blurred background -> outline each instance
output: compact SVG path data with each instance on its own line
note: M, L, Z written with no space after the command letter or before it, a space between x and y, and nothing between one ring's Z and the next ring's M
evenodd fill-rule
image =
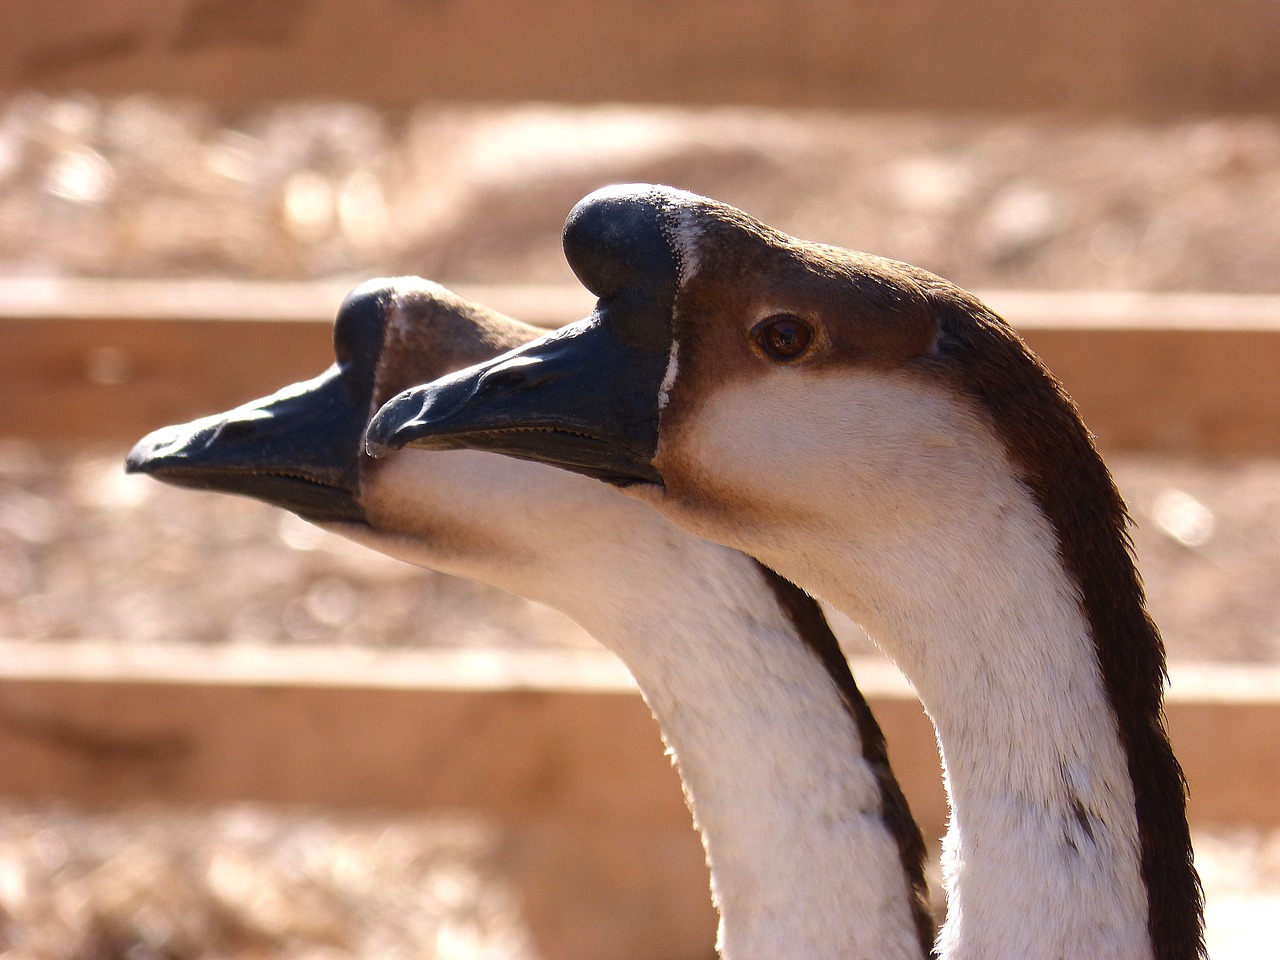
M611 181L663 181L729 202L790 233L911 261L979 292L1020 327L1079 400L1133 509L1141 569L1174 666L1170 721L1191 780L1197 857L1208 891L1211 957L1261 956L1280 907L1280 590L1280 4L1273 0L786 2L629 3L372 0L11 0L0 16L0 544L0 958L375 957L631 957L706 960L714 934L700 852L652 724L624 675L573 625L545 608L379 557L262 504L174 489L120 471L126 449L147 430L232 406L319 371L330 361L329 324L345 290L372 276L418 273L545 326L576 319L589 305L560 256L559 226L577 198ZM928 729L901 684L869 658L864 675L927 835L941 835L941 804ZM841 635L856 658L878 656L851 623Z

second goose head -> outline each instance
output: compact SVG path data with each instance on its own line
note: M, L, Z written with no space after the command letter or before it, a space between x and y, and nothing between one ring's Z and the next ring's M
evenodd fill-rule
M675 756L707 851L726 960L789 957L799 960L920 960L928 954L933 930L925 905L921 838L888 764L882 736L815 601L746 555L689 535L600 483L539 464L469 451L409 451L378 462L363 456L360 435L366 420L383 401L407 387L512 349L538 332L414 277L368 283L349 296L335 324L336 364L321 376L220 415L165 429L144 438L129 456L129 469L182 485L249 495L280 505L385 553L545 602L578 621L631 668Z

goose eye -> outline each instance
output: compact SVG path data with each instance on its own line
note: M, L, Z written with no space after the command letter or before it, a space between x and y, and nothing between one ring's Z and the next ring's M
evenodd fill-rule
M807 323L798 317L788 314L779 314L767 318L756 325L751 332L752 338L761 351L770 358L781 361L790 361L799 358L808 350L813 338L813 331Z

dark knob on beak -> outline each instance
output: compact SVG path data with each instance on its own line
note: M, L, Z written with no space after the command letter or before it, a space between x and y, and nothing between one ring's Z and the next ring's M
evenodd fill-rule
M353 365L362 371L372 371L383 349L390 305L397 292L397 281L393 278L378 278L361 284L349 293L340 307L334 324L333 339L335 357L341 366Z
M626 343L666 354L671 342L670 319L679 278L679 261L664 229L671 206L685 195L681 192L651 185L625 185L605 188L586 197L573 208L566 221L562 237L566 259L580 281L600 299L601 316L608 327Z
M626 185L605 188L589 195L577 204L569 214L563 230L563 245L567 261L583 285L602 300L611 299L627 288L644 287L668 280L677 267L676 258L663 231L664 208L668 205L664 190L648 185Z

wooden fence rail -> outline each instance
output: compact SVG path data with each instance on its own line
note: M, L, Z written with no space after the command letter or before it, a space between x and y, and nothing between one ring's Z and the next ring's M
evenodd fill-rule
M65 281L7 280L0 285L0 434L48 442L100 439L127 443L155 427L230 407L316 373L332 362L328 329L348 285L328 283ZM1280 444L1280 296L1025 292L991 291L984 298L1013 323L1074 396L1104 448L1216 455L1276 455ZM531 322L552 326L586 315L592 300L578 287L464 287L460 291Z
M148 92L236 103L279 97L336 97L399 105L423 100L714 103L808 106L885 110L1028 110L1176 116L1214 112L1274 112L1280 103L1280 4L1268 0L996 0L957 3L944 0L718 0L601 4L586 0L473 0L467 3L413 3L358 0L252 3L225 0L10 0L0 18L6 54L0 61L0 92L31 88L113 95Z
M475 817L501 830L499 867L516 894L542 956L557 959L707 960L713 929L703 858L655 725L629 678L616 661L604 654L387 652L321 649L212 649L6 642L0 653L0 796L29 803L57 799L99 809L146 802L200 807L239 802ZM1263 668L1176 667L1167 708L1171 733L1191 786L1192 826L1280 826L1280 670ZM931 728L906 683L882 661L859 661L854 671L886 733L894 766L927 836L941 837L946 816Z

